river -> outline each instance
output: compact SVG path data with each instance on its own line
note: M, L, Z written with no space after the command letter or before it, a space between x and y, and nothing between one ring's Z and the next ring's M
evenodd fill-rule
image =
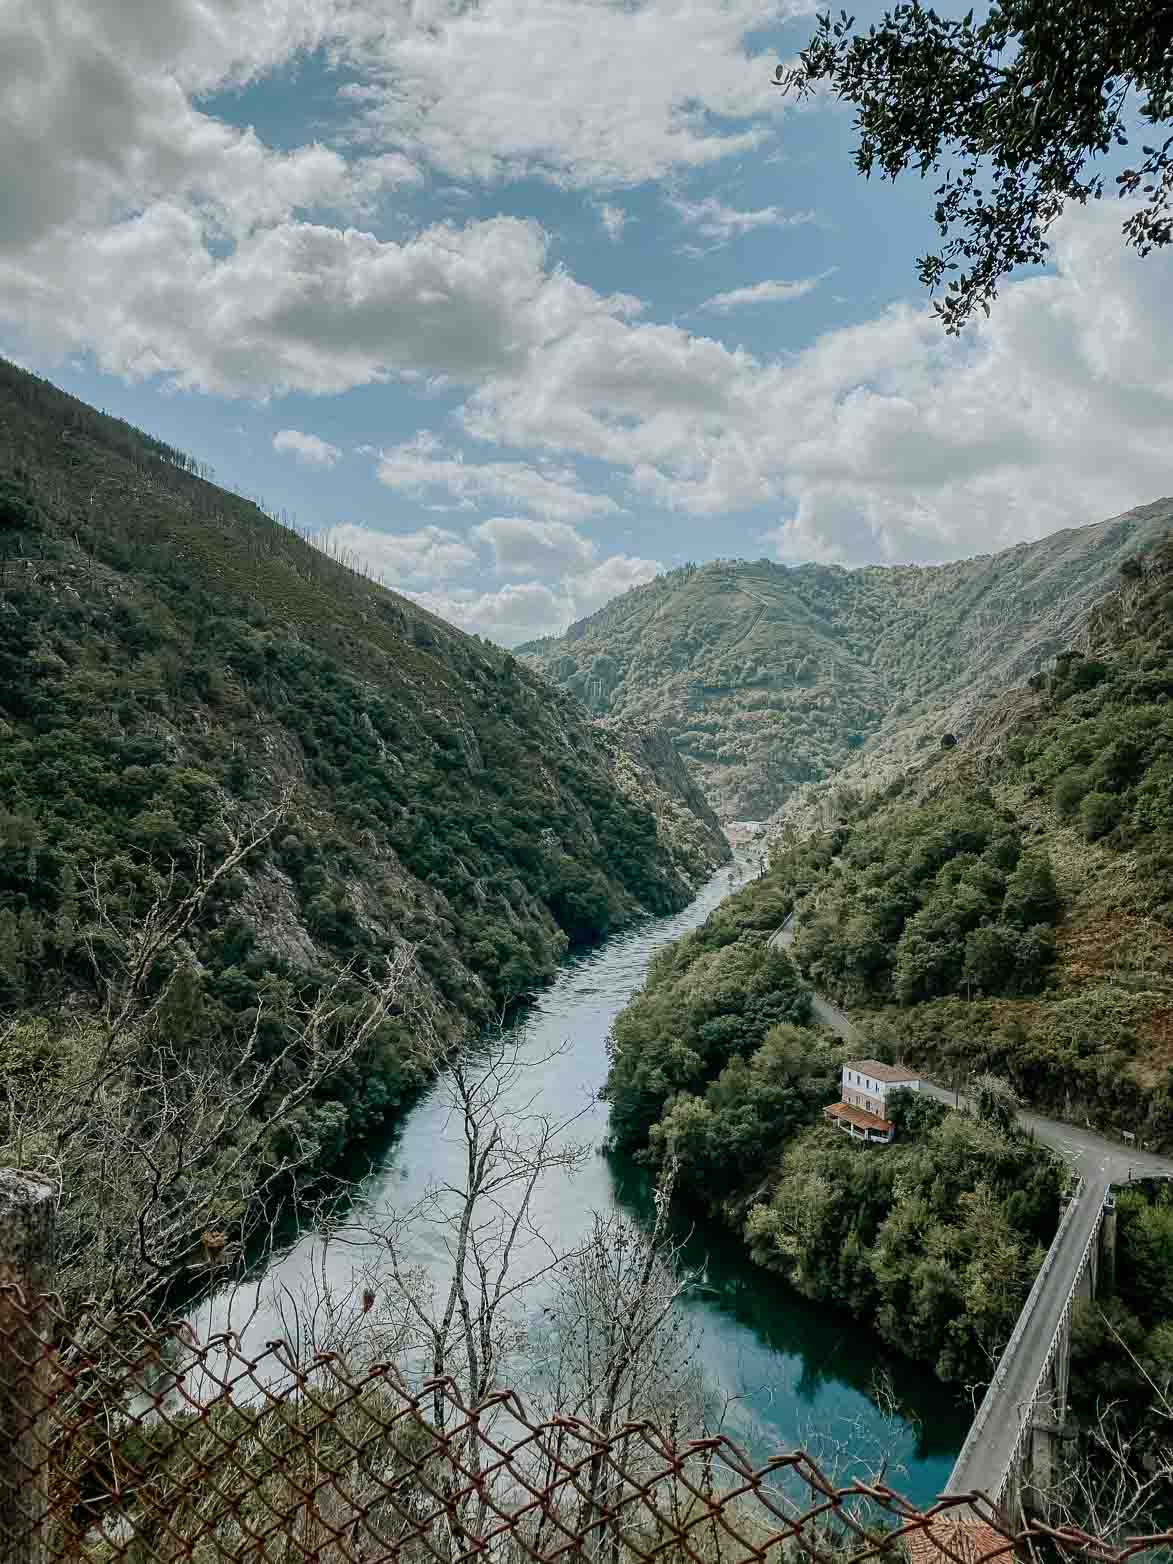
M703 1268L702 1285L682 1304L701 1333L701 1360L709 1389L728 1404L722 1427L759 1461L779 1450L824 1440L842 1442L862 1460L869 1460L878 1441L892 1449L887 1481L917 1503L930 1500L943 1488L969 1422L952 1389L938 1385L928 1369L896 1356L857 1321L794 1295L774 1276L755 1268L729 1232L708 1225L692 1231L687 1247L688 1262ZM643 981L649 961L659 947L699 924L728 892L735 870L727 866L713 876L686 910L669 917L647 920L568 960L512 1030L527 1058L541 1060L560 1047L558 1056L530 1074L518 1087L536 1108L562 1119L582 1108L573 1136L600 1147L606 1135L606 1106L596 1099L607 1070L605 1042L613 1018ZM380 1210L408 1208L438 1181L463 1176L464 1139L450 1123L442 1088L433 1088L407 1114L382 1148L374 1171L363 1180L358 1205ZM637 1168L598 1151L573 1174L551 1173L535 1191L536 1225L559 1246L568 1246L585 1231L593 1211L621 1210L643 1218L649 1209L647 1182ZM308 1231L277 1255L269 1267L247 1338L257 1342L282 1333L274 1298L280 1289L298 1297L324 1258L320 1235ZM325 1252L325 1268L335 1286L348 1293L355 1251L332 1244ZM222 1299L204 1303L192 1321L202 1335L227 1323ZM870 1393L878 1374L887 1375L899 1413L885 1416ZM443 1259L424 1236L415 1257L425 1266Z

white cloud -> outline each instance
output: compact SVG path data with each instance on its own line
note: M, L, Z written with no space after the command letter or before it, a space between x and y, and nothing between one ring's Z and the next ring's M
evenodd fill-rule
M472 529L475 536L493 548L497 575L532 574L541 577L561 577L570 572L586 570L595 563L595 545L572 527L560 522L541 522L520 518L493 518Z
M416 600L431 611L473 633L479 633L508 646L544 635L561 633L571 623L591 613L631 587L649 582L665 568L659 561L618 554L602 560L591 569L553 583L536 580L507 583L497 590L488 592L472 589L412 593Z
M133 379L159 374L179 388L261 398L296 390L326 394L393 377L468 382L520 368L539 343L564 335L590 314L628 314L640 306L625 295L604 298L546 266L546 236L537 224L510 218L428 229L404 243L385 242L359 231L290 220L245 236L223 260L208 251L198 217L178 206L161 202L119 225L32 245L22 256L0 257L0 317L14 335L60 355L90 347L105 370Z
M469 462L461 452L450 453L436 436L423 430L410 441L380 452L376 471L380 482L398 492L421 498L438 489L464 508L488 500L505 499L556 521L571 522L616 512L619 508L610 497L582 490L572 468L552 465L542 468L523 462Z
M467 537L433 526L397 534L354 523L339 523L320 540L338 558L364 568L438 615L473 633L483 634L506 645L561 630L631 587L651 580L665 568L659 561L618 553L599 559L596 546L567 525L516 518L494 518L474 528L470 537L492 550L498 575L523 576L487 591L475 582L482 559Z
M0 10L0 55L8 67L0 105L0 185L6 196L0 247L22 249L55 232L90 229L142 212L157 200L187 204L213 232L236 235L313 207L365 211L383 190L420 178L402 152L347 161L336 151L314 142L282 153L265 146L251 129L239 130L196 109L191 94L248 80L322 41L340 23L341 7L332 0L289 0L280 6L255 6L235 0L43 0L40 4Z
M659 504L704 516L771 504L786 518L771 535L781 558L942 559L995 548L1117 511L1170 490L1168 430L1173 423L1173 255L1158 253L1141 261L1120 242L1121 207L1071 211L1053 231L1055 275L1006 284L991 318L959 340L947 338L927 309L896 306L870 322L825 334L801 355L772 363L672 327L595 316L532 353L522 374L488 379L465 404L464 422L477 437L602 460L626 469L635 489Z
M771 79L777 56L773 51L748 52L745 35L810 8L787 0L571 0L427 0L427 4L372 10L363 26L352 24L341 52L364 78L349 94L363 130L373 145L396 148L456 179L542 177L564 186L602 190L656 179L675 169L699 168L755 149L782 106Z
M812 222L814 218L812 211L788 214L776 205L758 209L740 210L726 205L716 197L707 197L697 202L673 198L670 203L684 224L696 229L701 237L719 245L758 229L774 227L783 228Z
M700 308L724 314L742 306L779 302L788 302L802 297L813 291L829 273L792 280L773 279L723 292L708 298Z
M293 429L282 429L273 436L273 448L279 452L291 454L303 465L331 468L336 464L342 454L340 448L311 433L306 433Z
M430 525L408 533L394 533L355 523L342 522L330 528L319 541L327 551L347 562L364 565L390 587L402 590L416 589L448 581L479 564L478 553L456 533Z
M598 208L599 220L609 239L614 243L620 242L628 219L628 215L624 208L611 204L603 203Z

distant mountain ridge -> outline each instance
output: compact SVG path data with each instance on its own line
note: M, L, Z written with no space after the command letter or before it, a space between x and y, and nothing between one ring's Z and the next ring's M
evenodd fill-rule
M1093 605L1116 585L1123 561L1165 535L1173 524L1173 499L1165 498L1091 526L1069 529L1009 550L940 566L781 566L762 559L685 566L630 591L558 637L530 642L516 650L598 714L664 724L720 815L758 818L775 810L803 784L818 783L843 769L886 780L946 733L963 732L986 697L1022 680L1068 644Z

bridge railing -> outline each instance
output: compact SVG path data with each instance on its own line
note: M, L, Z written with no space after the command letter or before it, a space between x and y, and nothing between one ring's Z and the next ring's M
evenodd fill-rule
M1062 1334L1068 1320L1078 1286L1089 1263L1092 1247L1097 1240L1103 1220L1104 1209L1111 1193L1111 1185L1105 1189L1097 1214L1086 1242L1036 1380L1027 1403L1027 1412L1021 1419L1017 1437L997 1490L992 1496L996 1503L1001 1501L1011 1472L1020 1456L1026 1438L1031 1429L1031 1416L1038 1403L1045 1379L1058 1349Z
M1053 1268L1084 1191L1084 1180L1080 1178L1075 1191L1068 1203L1053 1239L1006 1345L956 1461L945 1493L955 1492L955 1480L963 1477L966 1464L981 1442L1009 1370L1043 1288ZM1000 1499L1012 1461L1008 1466L998 1493L991 1496Z

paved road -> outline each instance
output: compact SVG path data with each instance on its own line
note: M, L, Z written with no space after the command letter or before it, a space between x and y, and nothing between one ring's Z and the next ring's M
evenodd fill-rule
M1173 1177L1173 1158L1146 1153L1101 1135L1089 1128L1068 1124L1021 1110L1018 1119L1040 1142L1060 1154L1084 1179L1080 1199L1050 1259L1050 1267L1040 1288L1028 1301L1009 1351L999 1366L1001 1378L988 1407L983 1404L981 1434L963 1449L945 1492L960 1493L976 1490L992 1495L1000 1488L1014 1450L1023 1417L1031 1414L1033 1396L1056 1328L1078 1272L1084 1251L1110 1184L1152 1175ZM862 1036L843 1011L818 995L811 995L814 1017L849 1042L863 1042ZM922 1090L936 1099L958 1108L969 1108L967 1097L922 1079ZM784 949L793 941L792 914L770 940L770 946Z
M1173 1159L1128 1147L1120 1141L1102 1135L1090 1128L1066 1123L1021 1110L1017 1117L1041 1142L1057 1152L1091 1183L1101 1176L1110 1182L1125 1183L1130 1177L1173 1176ZM824 1026L850 1042L863 1044L863 1037L844 1012L821 996L812 993L812 1008L815 1018ZM962 1108L970 1107L966 1097L922 1078L922 1090L941 1101ZM791 914L768 942L772 947L785 949L793 941L794 931Z
M844 1012L821 996L812 991L812 1014L827 1029L835 1032L849 1042L863 1042L861 1035ZM770 938L768 943L771 948L786 949L792 942L794 935L792 912L780 927Z

